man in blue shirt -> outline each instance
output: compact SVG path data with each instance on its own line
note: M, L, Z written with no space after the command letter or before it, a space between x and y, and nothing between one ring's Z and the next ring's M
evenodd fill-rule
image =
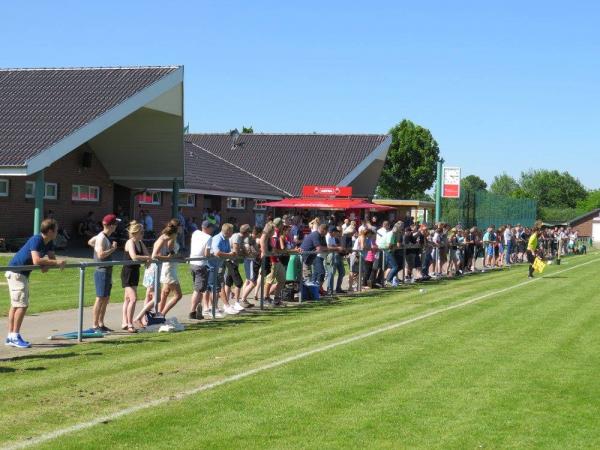
M209 279L208 284L211 291L213 287L220 293L221 299L224 305L224 313L232 315L237 314L240 312L229 305L228 297L225 294L225 290L220 290L224 279L224 259L219 259L213 258L209 260ZM233 224L226 223L222 225L221 232L212 238L211 249L211 256L222 258L235 258L236 252L231 250L230 239L233 234Z
M303 277L305 282L312 281L317 281L324 272L323 259L318 257L313 253L311 254L302 254L303 270ZM325 237L327 233L327 224L324 224L319 225L318 230L312 232L305 237L302 242L301 247L302 252L316 252L325 250L327 246L325 241Z
M42 272L47 272L49 266L58 266L62 269L65 264L65 260L56 260L53 243L58 233L58 223L53 219L45 219L41 224L41 234L32 236L26 243L14 256L9 263L11 267L39 265ZM27 309L29 305L29 290L28 281L31 270L16 271L7 271L5 275L8 281L11 303L8 318L8 334L4 345L20 348L28 348L32 345L20 336L20 329Z

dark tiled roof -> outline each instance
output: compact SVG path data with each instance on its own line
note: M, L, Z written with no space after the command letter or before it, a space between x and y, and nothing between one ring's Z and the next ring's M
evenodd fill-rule
M122 102L166 75L178 69L178 67L136 67L132 68L34 69L0 69L0 166L22 166L28 160Z
M300 195L303 185L336 185L341 181L381 144L387 139L388 135L362 134L256 134L241 134L236 142L236 148L232 149L232 143L229 134L194 134L186 135L185 139L190 141L233 164L244 169L263 180L294 196Z
M185 153L185 188L211 191L232 192L253 195L261 195L277 197L285 197L285 193L241 169L191 143L186 141L184 149Z

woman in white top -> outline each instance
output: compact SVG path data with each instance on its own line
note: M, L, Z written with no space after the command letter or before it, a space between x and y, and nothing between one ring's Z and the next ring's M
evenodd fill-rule
M171 219L167 225L162 231L160 236L153 245L152 259L163 261L160 277L162 285L161 295L159 305L159 312L164 315L182 298L182 294L177 272L177 263L172 260L177 257L179 249L176 240L180 223L178 219ZM173 298L167 303L167 299L172 292L174 294Z

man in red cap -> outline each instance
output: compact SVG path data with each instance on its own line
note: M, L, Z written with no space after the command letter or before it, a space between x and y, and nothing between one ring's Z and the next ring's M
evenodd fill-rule
M96 300L93 309L93 328L103 333L113 331L105 325L104 320L107 306L109 302L112 285L112 266L104 267L98 266L94 274L94 278L96 293ZM88 241L88 244L94 248L94 262L109 261L111 256L117 248L117 242L110 243L109 236L114 233L120 220L113 214L108 214L102 219L103 231Z

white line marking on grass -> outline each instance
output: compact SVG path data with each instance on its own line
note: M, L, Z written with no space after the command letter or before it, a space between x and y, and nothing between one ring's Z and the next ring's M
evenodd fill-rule
M508 291L530 284L546 277L542 276L532 279L458 303L454 304L367 332L363 333L272 362L259 367L236 374L211 383L204 384L192 389L127 408L117 412L67 427L23 441L17 442L3 449L19 449L49 441L68 434L84 430L137 412L146 409L162 405L169 402L179 400L227 384L234 382L271 369L276 368L312 355L361 340L423 320L452 310L461 308L471 304ZM600 257L550 274L554 275L562 273L596 262L600 261Z

